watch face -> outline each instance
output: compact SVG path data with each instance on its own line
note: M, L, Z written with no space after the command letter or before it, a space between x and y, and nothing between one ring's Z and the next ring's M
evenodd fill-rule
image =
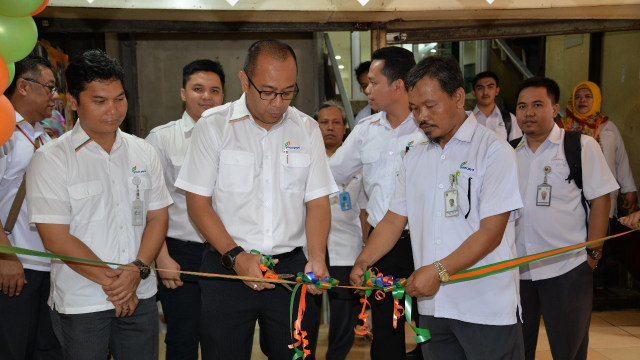
M223 265L226 269L231 270L233 267L235 258L228 254L226 254L222 256L221 260Z
M448 282L449 280L449 274L447 272L443 272L445 273L442 273L440 277L441 277L441 281L444 282Z

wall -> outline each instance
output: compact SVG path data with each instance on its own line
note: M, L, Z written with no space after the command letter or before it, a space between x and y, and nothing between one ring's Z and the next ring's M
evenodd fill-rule
M158 34L154 35L141 35L136 42L136 51L138 71L138 88L140 112L141 132L140 136L145 137L152 128L170 121L180 118L184 109L180 96L180 89L182 85L182 68L193 60L207 58L221 62L226 76L225 93L225 102L234 101L242 94L238 74L242 67L248 47L256 40L267 37L257 34L243 34L230 36L212 35L195 35ZM298 84L301 92L291 104L308 114L313 114L315 103L313 87L315 83L313 51L313 43L311 35L286 35L270 34L267 38L277 38L286 41L296 52L298 64Z
M638 56L640 48L640 31L627 31L625 32L614 32L605 34L603 40L602 85L601 89L603 100L602 111L618 126L623 138L637 185L640 185L640 125L637 120L640 115L640 57Z
M548 36L546 39L546 53L545 76L554 79L558 84L560 88L560 97L559 102L561 111L563 114L574 87L579 83L588 79L589 53L590 34L578 34L571 35Z

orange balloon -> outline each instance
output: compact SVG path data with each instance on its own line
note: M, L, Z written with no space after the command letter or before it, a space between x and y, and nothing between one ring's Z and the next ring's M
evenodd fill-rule
M0 55L0 93L4 92L5 91L9 84L9 71L7 65Z
M15 111L12 105L8 99L5 95L0 95L0 146L4 145L8 141L12 135L14 131L15 125Z
M29 15L34 16L38 14L44 10L48 4L49 0L44 0L42 4L35 10Z

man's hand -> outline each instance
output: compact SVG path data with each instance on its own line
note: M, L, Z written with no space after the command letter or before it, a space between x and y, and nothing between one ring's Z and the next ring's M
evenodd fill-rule
M353 286L362 286L364 281L364 275L368 267L367 263L357 261L353 266L350 275L350 284Z
M0 254L0 287L5 295L14 296L19 296L26 281L23 267L18 257L14 254Z
M407 284L405 289L406 293L416 298L434 295L439 289L440 283L438 272L434 265L426 265L414 271L412 275L407 280Z
M623 217L619 219L620 223L634 230L640 230L638 226L638 222L640 221L640 211L636 211L627 216Z
M305 273L309 272L313 272L314 275L322 280L324 278L330 276L326 265L324 261L319 261L309 260L305 267L304 271ZM322 294L323 290L314 286L308 286L307 291L312 294L317 295Z
M622 206L622 208L626 209L628 214L636 210L637 208L637 202L638 200L636 191L632 191L634 192L630 192L623 194L624 200Z
M235 261L234 270L238 275L258 278L262 278L263 274L260 268L260 263L261 255L244 252L240 252L236 257ZM260 291L266 289L271 289L275 288L275 284L264 282L243 281L247 286L256 291ZM277 259L273 262L277 264Z
M103 290L108 296L107 300L116 303L122 304L126 303L135 292L141 280L138 267L132 263L130 264L121 266L114 270L110 270L105 273L106 276L115 280L111 283L103 286Z
M180 278L180 273L172 271L160 271L159 269L158 273L163 285L169 289L176 289L184 284ZM156 260L157 267L163 269L179 271L180 270L180 266L174 259L169 256L163 258L159 257Z
M114 302L115 309L115 313L116 317L124 317L133 315L134 312L137 307L139 300L135 292L127 301L121 304Z
M593 259L589 256L587 256L587 262L591 269L593 270L597 267L599 260L595 260Z

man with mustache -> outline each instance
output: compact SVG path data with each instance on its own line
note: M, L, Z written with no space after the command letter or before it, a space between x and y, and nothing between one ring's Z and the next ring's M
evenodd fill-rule
M449 283L449 275L471 267L481 266L514 258L513 220L522 204L518 191L517 168L514 153L510 146L491 130L479 125L473 114L467 115L464 109L465 95L462 73L456 60L451 57L433 56L421 60L406 76L411 111L429 140L419 144L405 156L397 178L394 195L386 214L373 231L364 250L355 262L351 276L352 284L360 283L365 270L395 246L399 235L409 223L415 270L407 280L406 293L419 299L420 327L430 329L431 340L421 346L426 359L520 359L524 358L521 327L517 319L518 306L517 269L465 282ZM454 199L454 206L448 207L448 199Z
M494 73L490 71L485 71L477 74L472 81L472 93L478 103L472 111L476 118L479 124L483 125L492 130L506 140L514 139L522 136L522 132L518 126L516 119L514 115L505 110L504 118L501 110L496 103L496 97L500 94L499 80L498 76Z
M24 192L20 192L27 166L37 147L51 140L40 122L51 115L55 102L59 97L55 78L50 63L39 56L29 56L15 64L15 79L5 92L16 112L16 125L13 135L0 151L6 155L0 158L0 221L5 231L0 232L0 244L10 245L44 252L42 241L36 229L29 224ZM26 255L0 254L0 319L0 346L4 358L11 360L38 358L61 358L60 346L53 332L47 304L50 286L50 260ZM12 224L7 221L11 212L17 215Z

